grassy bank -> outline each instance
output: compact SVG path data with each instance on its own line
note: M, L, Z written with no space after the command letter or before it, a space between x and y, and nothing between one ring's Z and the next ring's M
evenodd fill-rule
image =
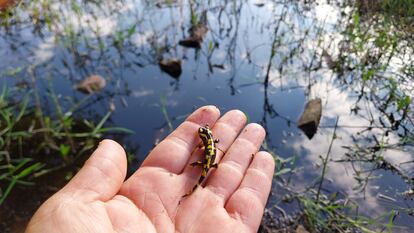
M72 105L64 104L62 96L57 96L50 84L46 95L40 96L34 81L22 87L3 85L0 96L0 206L17 186L34 186L36 179L49 173L63 168L88 155L105 133L114 132L130 133L128 129L105 127L107 121L113 112L109 111L97 120L82 119L77 113L82 104L90 96L86 96L78 103L73 103Z

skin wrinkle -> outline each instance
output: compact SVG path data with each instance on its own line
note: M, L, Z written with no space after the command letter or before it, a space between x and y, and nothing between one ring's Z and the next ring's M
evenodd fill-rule
M105 209L104 207L107 216L108 216L109 221L113 224L111 224L112 228L113 233L114 232L119 232L117 231L116 231L114 227L115 225L112 218L109 216L111 216L109 212L108 213L108 209L105 205Z
M203 127L206 125L202 125L198 123L192 119L188 119L184 122L187 122L194 125L193 127L197 130L198 128ZM212 127L217 123L211 123L210 127Z
M171 217L166 209L161 197L156 193L154 192L155 193L150 192L152 193L150 194L154 194L155 198L157 198L153 200L158 203L157 204L161 203L162 208L159 213L151 217L151 221L155 226L159 225L157 223L157 218L161 216L167 216L172 224L174 223ZM147 191L144 195L144 203L145 201L146 195L148 194ZM145 205L143 205L143 208L145 208Z
M126 197L120 195L116 195L118 196L115 196L114 200L116 200L122 202L127 205L132 204L133 204L133 205L138 212L141 218L142 218L142 217L147 219L148 221L149 219L146 213L144 212L135 205L131 200ZM141 230L140 232L142 232Z
M181 137L177 136L173 135L175 136L171 136L165 139L165 143L169 143L168 142L172 143L177 146L183 149L184 149L185 152L182 154L186 154L186 153L190 154L191 152L191 150L189 148L191 147L189 143L188 143L183 139Z
M75 202L79 202L76 200L71 200L73 201L68 201L61 203L55 208L53 212L64 213L63 215L64 217L67 213L67 209L71 209L66 207L69 206L76 206L72 203ZM62 227L61 221L62 223L62 218L61 214L53 214L52 216L51 214L52 221L55 222L56 226L60 227L61 225ZM91 230L87 227L81 227L78 229L86 229ZM69 232L76 232L76 228L74 228ZM84 221L79 222L84 226L86 226L84 223ZM67 231L67 229L62 229L62 233L63 232ZM56 217L57 216L59 217Z
M221 116L220 115L220 110L215 106L211 105L209 106L203 107L197 111L203 112L198 114L199 117L200 115L200 120L204 120L202 121L206 122L206 116L211 115ZM188 119L186 120L193 121L193 119L191 117L194 117L193 113ZM208 113L209 112L211 113Z
M55 226L59 226L59 227L61 226L60 222L58 218L55 217L60 215L56 214L56 213L62 206L66 206L67 204L67 202L61 202L63 203L59 203L59 205L51 210L51 211L46 213L44 217L49 216L51 219L54 224L55 222ZM35 225L38 225L37 221L36 223L35 221Z
M206 185L205 190L207 190L211 193L215 195L219 200L222 206L223 205L224 207L224 200L225 196L221 194L224 192L218 191L216 190L223 190L223 188L221 188L214 186L207 186Z
M187 120L179 127L185 128L183 127L194 128L187 131L190 131L198 130L199 127L200 129L200 125L192 121L188 120ZM186 148L191 148L190 143L189 143L184 139L180 137L174 133L172 134L165 139L167 140L171 138L175 138L182 142L180 143L186 145ZM197 137L198 136L194 135L193 139L197 139ZM179 142L178 144L180 144ZM189 152L191 152L190 150Z
M238 176L240 181L235 188L237 188L240 184L245 174L245 173L241 171L244 170L240 164L232 160L227 160L220 164L222 170L223 169L229 169L236 172ZM207 188L213 192L218 196L223 199L223 206L225 206L225 204L228 200L231 195L231 193L229 193L227 197L226 193L228 193L227 189L226 189L222 187L224 185L219 185L210 183L205 187ZM228 172L227 173L231 173L232 172Z
M256 145L254 145L256 144L247 139L243 137L239 137L238 140L237 138L234 144L239 145L245 145L243 146L244 148L247 143L251 148L247 149L244 149L244 151L257 151L258 149ZM239 147L241 146L236 146Z
M247 125L243 131L244 133L248 133L260 136L260 140L257 140L257 142L260 142L263 140L261 139L266 133L262 126L256 123L249 123L251 124ZM256 137L253 139L259 139L259 137ZM258 143L260 144L262 143Z
M154 201L158 202L157 203L157 204L161 203L162 209L161 211L160 209L160 213L156 214L153 216L151 216L151 222L155 223L155 218L156 218L160 215L164 215L168 216L168 217L173 224L173 221L170 215L166 209L161 197L155 192L143 192L143 201L141 206L138 205L139 208L146 209L145 203L146 205L147 195L150 194L154 194L155 198ZM166 213L168 214L165 214Z
M195 229L196 224L187 224L184 230L184 232L194 232L193 229L194 227ZM194 216L193 219L197 217L198 216Z
M124 173L117 163L116 163L111 159L107 157L100 157L98 158L102 161L103 160L109 161L109 163L107 163L104 169L100 168L98 169L101 170L103 174L104 173L106 177L114 177L114 175L112 174L110 175L103 171L109 169L110 169L112 173L113 168L109 167L114 165L117 169L114 170L117 170L119 173L119 175L115 177L124 177ZM95 164L98 162L94 163L91 162L90 166L95 166L93 167L97 168L99 167ZM98 166L101 167L103 163L101 161L101 165Z
M243 124L244 125L246 123L247 119L246 115L241 111L236 109L235 109L228 111L226 114L228 117L231 113L231 120L227 122L239 122Z
M96 165L91 165L93 164L89 165L89 167L90 167L97 170L98 171L106 177L105 179L108 183L108 181L115 184L116 186L119 182L114 181L111 176L111 175L108 174L102 169L98 166ZM89 188L91 187L88 186L83 189L91 191L93 192L97 194L98 194L98 198L100 194L96 191ZM94 201L96 200L92 200L90 201Z
M180 147L185 150L184 151L182 154L188 154L186 153L190 154L192 152L189 150L183 145L174 140L171 140L170 138L171 142ZM180 171L179 169L175 170L171 168L172 169L166 169L163 165L163 170L167 172L176 174L180 174L184 168L183 167ZM156 165L148 165L144 164L144 167L148 167L157 168L159 167Z
M221 167L224 167L222 166L229 168L234 171L236 171L242 179L245 173L241 171L244 170L242 165L239 163L233 160L226 160L221 163ZM240 180L241 182L241 179Z
M171 225L170 226L174 224L171 220L170 216L168 216L169 215L164 213L167 211L160 213L154 216L152 220L151 218L151 222L155 225L153 226L164 225L164 226L166 225L162 224L162 221L160 225L157 220L158 218L159 220L159 217L167 216L170 219L171 223ZM172 227L175 229L175 226ZM155 227L156 229L158 228L156 227Z
M232 135L238 135L238 133L235 129L235 127L238 127L236 126L230 125L230 124L226 122L218 121L215 125L216 127L220 127L221 124L221 127L226 128L222 130L225 132L231 131Z
M244 226L247 226L248 229L250 229L250 232L254 232L254 229L250 228L249 222L247 218L247 216L242 215L238 210L234 209L232 213L229 213L230 216L235 219L243 223ZM259 197L255 195L253 195L258 202L259 200L260 208L261 208L265 209ZM251 195L246 196L247 195L237 194L240 195L244 198L248 198L251 202L252 198ZM245 190L240 189L236 191L239 192L244 192L242 191L248 192L247 189ZM226 204L227 206L227 203Z
M177 227L184 227L183 231L181 232L191 232L187 229L194 226L194 224L184 224L184 226L178 222ZM198 188L191 194L194 196L190 196L187 198L198 198L200 197ZM194 222L194 219L198 218L196 217L198 216L194 214L189 216L188 219L189 222ZM200 207L201 203L200 202L196 202L195 205L192 206L192 208L197 209L201 209ZM184 203L178 207L183 207L185 210L185 207L186 203Z
M165 210L165 205L166 207L165 203L164 203L162 198L158 195L156 195L161 203L164 209L165 213L167 213L167 215L171 222L174 223L172 216L170 214L166 208Z
M98 158L102 158L107 159L112 162L113 166L114 164L123 176L125 172L123 170L121 166L118 162L114 160L113 156L102 156ZM116 148L113 150L121 152L120 153L120 154L125 155L125 152L123 148L119 148L121 147L118 145L113 147ZM104 142L108 140L104 140L100 142L98 148L104 144L109 142ZM90 163L88 158L87 164L89 162Z
M248 196L251 198L253 198L260 203L261 207L265 207L262 202L261 197L261 195L259 191L250 187L246 187L248 186L244 187L243 187L238 190L238 191L243 192L243 191L251 194L253 194Z
M151 170L157 170L153 172L162 172L164 173L177 175L179 174L176 174L162 167L152 166L147 166L140 168L142 171L149 172L145 170L153 171Z
M155 194L160 204L161 203L163 207L163 208L168 214L169 219L173 222L172 220L173 214L168 212L169 211L165 209L164 206L166 206L162 198L155 192L151 192L151 194ZM144 192L140 194L137 195L139 196L143 194L144 194L142 205L138 205L138 207L143 208L145 208L146 201L147 195L150 193L148 192ZM152 170L157 170L162 173L162 172L169 176L172 173L162 168L158 168L154 169L151 169L152 171L146 171L149 172L157 172ZM144 187L144 189L152 190L152 186L149 185L143 186L141 183L141 187ZM176 199L171 201L176 202ZM178 199L180 198L178 197L176 198ZM178 175L175 176L178 177ZM145 167L148 168L150 167ZM148 188L145 188L146 187ZM128 190L129 192L129 189Z
M262 176L262 179L266 179L267 181L265 182L270 182L273 180L269 179L268 175L265 174L261 169L255 168L249 168L246 173L250 171L250 172L254 172L258 174L255 175L260 174L258 175Z
M91 203L98 200L98 198L101 194L98 192L87 187L81 187L77 190L73 192L72 191L69 195L65 195L70 198L71 201L75 201L79 199L78 198L86 196L91 196L94 198L88 198L90 199L86 202L84 203Z
M178 204L180 201L181 197L177 197L177 198L173 200L177 207L175 208L174 213L171 213L171 217L169 218L171 218L174 225L175 225L175 219L177 215L179 208L179 204Z
M215 125L217 131L217 128L220 128L220 125L226 129L219 130L227 133L225 134L229 134L226 132L230 131L232 132L231 136L226 138L230 138L237 137L238 133L234 128L238 126L231 126L226 122L218 121ZM224 143L221 141L220 141L216 144L217 150L218 148L217 153L221 153L219 157L219 155L217 156L221 161L221 159L225 153L227 153L228 150L231 145L231 144L225 147L228 147L224 150L218 146ZM215 135L215 132L212 130L213 135ZM220 140L219 137L218 139Z

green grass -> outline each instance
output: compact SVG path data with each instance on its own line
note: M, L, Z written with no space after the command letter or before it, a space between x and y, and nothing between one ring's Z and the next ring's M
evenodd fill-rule
M343 34L345 38L338 61L338 68L340 75L347 76L346 72L352 72L355 79L351 82L360 83L361 89L354 90L361 95L367 95L372 101L377 109L385 116L387 121L384 126L388 125L392 130L404 130L405 134L412 134L413 120L412 116L414 107L412 99L412 92L409 87L414 73L412 68L414 64L412 58L413 41L412 37L414 21L414 6L413 1L409 0L395 1L391 0L371 1L367 1L359 0L359 8L355 9L349 20L349 24ZM402 65L398 69L394 69L396 63Z
M405 22L413 22L414 12L414 0L359 0L358 4L360 8L362 8L367 11L372 12L377 12L398 20L402 20Z
M130 130L118 127L109 127L105 126L112 113L110 110L101 119L93 120L82 119L73 113L81 106L81 102L71 107L64 107L50 85L48 94L42 97L42 102L37 88L26 90L4 85L0 95L0 205L3 203L17 185L35 185L34 179L72 164L84 155L88 155L102 137L109 133L133 133ZM41 104L50 101L53 105L52 111L45 111L46 107Z
M392 232L396 227L393 222L397 212L393 210L390 212L386 212L377 217L364 215L359 212L358 205L353 199L340 192L331 192L324 187L325 174L328 168L328 163L332 162L329 158L331 147L336 139L335 127L330 144L325 157L320 157L322 164L320 171L321 175L316 175L313 182L310 183L300 191L296 191L295 184L290 182L295 173L303 169L297 162L297 156L294 155L285 159L278 156L266 143L262 145L264 149L270 152L274 156L276 163L276 171L274 175L274 181L282 191L278 192L287 192L280 201L269 208L283 209L278 206L282 203L294 203L300 214L289 216L294 218L294 222L292 226L294 231L296 225L301 224L310 232L356 232L373 233L378 231L387 232ZM280 217L281 220L286 219L287 213L291 211L287 208L282 211L284 213ZM337 126L338 118L335 125ZM267 224L265 219L264 224Z

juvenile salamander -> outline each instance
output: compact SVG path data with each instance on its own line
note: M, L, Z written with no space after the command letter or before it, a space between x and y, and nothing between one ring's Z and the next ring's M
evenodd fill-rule
M207 175L210 168L217 168L218 164L214 163L216 158L217 150L216 143L219 141L214 139L211 131L208 126L207 124L206 126L202 127L199 128L198 133L199 136L202 141L202 148L204 148L204 156L203 160L192 163L190 165L194 167L199 165L203 169L200 177L198 182L189 193L186 194L182 197L185 197L189 195L200 185Z

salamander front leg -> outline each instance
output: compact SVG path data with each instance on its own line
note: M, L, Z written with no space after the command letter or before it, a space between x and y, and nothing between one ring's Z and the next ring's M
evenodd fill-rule
M204 150L205 148L203 144L203 142L200 142L197 146L198 149L200 149Z
M204 166L204 162L202 161L198 161L191 163L190 166L195 167L195 166L199 166L203 167Z

